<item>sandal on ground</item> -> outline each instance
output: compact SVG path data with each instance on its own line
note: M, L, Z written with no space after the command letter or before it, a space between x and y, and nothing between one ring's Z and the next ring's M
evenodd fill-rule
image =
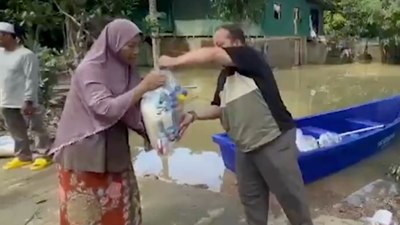
M52 164L52 161L48 159L44 158L36 158L33 163L30 167L30 170L35 171L41 170L48 167L48 166Z
M2 168L5 170L15 169L23 167L32 163L32 161L23 161L21 160L17 157L15 157L4 165L3 166Z

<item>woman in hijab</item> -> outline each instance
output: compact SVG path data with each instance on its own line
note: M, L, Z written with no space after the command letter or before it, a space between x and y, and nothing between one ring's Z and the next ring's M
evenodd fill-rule
M139 108L139 103L143 94L164 84L165 77L155 72L150 72L141 82L136 71L135 62L141 40L141 33L137 26L128 20L117 19L107 24L90 50L76 70L71 82L71 86L60 121L54 145L51 152L55 154L55 161L58 165L60 190L60 225L141 225L141 214L140 197L136 178L132 167L128 141L128 127L146 138Z

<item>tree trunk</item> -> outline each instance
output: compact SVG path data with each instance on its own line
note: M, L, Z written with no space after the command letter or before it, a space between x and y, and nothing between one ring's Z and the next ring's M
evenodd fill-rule
M400 44L399 44L394 40L392 39L384 43L381 42L381 49L382 59L382 63L389 64L400 64Z
M77 19L74 23L70 18L65 17L65 30L67 37L67 49L69 52L71 58L71 62L67 63L70 73L78 66L80 62L83 58L88 50L91 39L91 35L85 32L85 27L84 21L86 21L86 15L83 11L72 16Z
M154 68L157 69L159 68L158 64L158 60L160 53L159 37L159 33L158 29L156 30L152 30L152 46L153 64ZM149 11L150 19L156 21L157 19L157 0L149 0Z
M369 48L369 41L368 38L365 42L365 44L364 48L363 53L358 56L358 61L361 63L371 63L372 61L372 56L369 52L368 50Z
M364 52L364 54L368 54L369 40L367 39L365 43Z

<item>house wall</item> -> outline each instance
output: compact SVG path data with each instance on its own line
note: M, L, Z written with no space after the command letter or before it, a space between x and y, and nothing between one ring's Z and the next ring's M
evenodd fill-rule
M309 36L309 11L310 7L306 0L274 0L270 1L267 1L267 5L266 10L264 17L264 21L262 26L263 30L267 35L276 36ZM298 7L300 11L300 20L297 24L297 35L295 35L294 28L294 8ZM274 4L281 4L281 19L274 19Z
M175 28L174 34L178 36L212 36L216 29L221 25L228 22L221 21L223 20L213 19L212 9L211 4L209 0L197 0L193 1L181 0L174 0L172 3L172 14L174 18ZM247 35L264 35L262 30L260 26L252 24L248 24L243 27Z
M268 38L254 38L246 40L249 45L259 50L264 53L265 58L269 63L273 67L285 68L305 64L307 61L307 55L305 46L306 42L305 38L299 37L272 37ZM166 54L172 56L178 56L190 50L198 49L199 48L213 45L212 38L201 38L179 37L164 37L161 41L160 46L161 50L161 54ZM150 45L143 45L142 47L138 64L142 66L152 66L152 51Z
M328 53L328 48L326 44L322 42L308 42L306 46L307 48L307 59L306 63L309 64L324 64L326 61Z
M309 36L310 32L309 30L310 24L309 25L310 7L320 9L318 5L308 3L307 0L274 0L270 1L266 1L266 9L262 23L258 25L252 24L246 24L245 28L246 34L253 36L304 36L304 37ZM180 0L174 0L172 3L172 15L174 19L175 26L175 34L179 36L212 36L212 35L217 27L224 23L224 21L212 19L212 8L209 0L198 0L194 1ZM297 35L294 33L294 8L298 7L300 11L300 16L301 20L297 23ZM274 4L276 3L281 5L281 19L274 19ZM321 14L322 19L322 10L319 10Z
M250 36L256 36L256 39L252 39L250 44L261 50L265 50L268 45L268 50L266 57L270 64L275 67L289 67L304 64L319 57L321 51L320 46L307 46L306 39L310 34L310 9L315 8L319 9L318 5L311 4L305 0L272 0L266 2L266 8L264 18L260 25L250 24L245 24L244 29L246 34ZM173 23L174 31L172 35L167 37L163 37L161 43L161 51L163 54L176 55L182 54L183 52L212 44L211 37L217 28L225 22L212 18L212 8L209 0L197 0L193 1L181 0L173 0L171 4L169 15L173 18ZM151 64L151 49L147 46L143 54L141 62L142 65ZM294 15L294 8L298 7L300 11L300 20L297 25L297 34L295 34ZM274 17L274 3L281 4L281 19L275 19ZM308 57L313 58L308 61ZM320 11L322 16L322 9Z
M320 24L319 30L323 31L323 11L320 6L309 2L305 0L265 0L266 6L264 15L261 24L255 24L247 23L242 25L247 35L254 36L298 36L307 37L310 33L310 9L315 9L319 10ZM197 0L193 1L183 0L158 0L158 11L163 13L167 16L159 20L163 28L162 33L170 33L179 36L212 36L217 27L228 22L213 18L213 10L211 6L210 0ZM143 22L145 17L148 13L148 5L141 5L137 9L133 14L133 20L143 29L145 28ZM281 19L274 18L274 4L281 4ZM300 13L300 21L294 22L294 9L299 7ZM295 33L295 22L297 25L297 33Z

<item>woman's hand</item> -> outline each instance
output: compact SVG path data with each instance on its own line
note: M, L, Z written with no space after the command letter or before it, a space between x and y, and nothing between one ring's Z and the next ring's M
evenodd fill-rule
M157 71L154 71L154 70L145 76L141 83L144 87L146 91L150 91L160 87L164 85L166 81L167 77L166 76L161 74Z
M167 77L166 76L161 74L157 71L153 70L143 78L143 79L135 89L133 97L132 104L135 104L140 101L140 100L146 92L151 91L164 85L166 81Z

